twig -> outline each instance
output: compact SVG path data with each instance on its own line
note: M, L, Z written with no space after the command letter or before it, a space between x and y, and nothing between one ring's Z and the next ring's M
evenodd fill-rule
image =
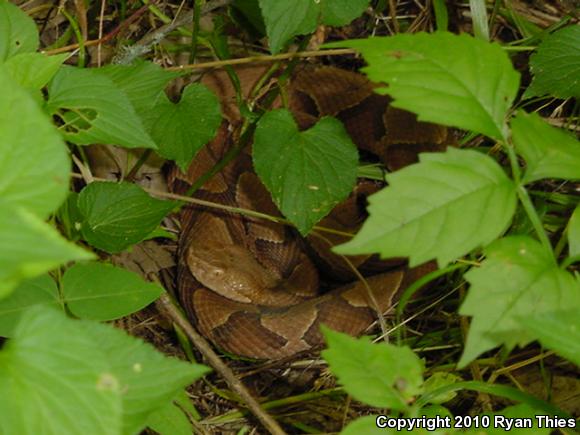
M192 70L207 69L235 65L265 62L272 62L280 60L285 60L299 58L342 55L357 54L356 50L352 49L330 49L328 50L304 51L290 53L286 53L275 55L253 56L242 58L214 61L187 65L183 65L167 68L168 71L177 71Z
M151 46L160 42L171 32L177 28L191 24L193 20L193 13L187 12L180 17L173 20L173 21L146 35L134 45L127 47L125 53L116 60L116 63L123 64L129 64L136 58L151 51ZM200 15L205 15L214 10L227 5L233 2L233 0L212 0L201 7Z
M284 431L272 416L265 411L231 370L219 357L213 350L209 344L192 326L173 303L167 293L163 293L158 302L174 323L180 327L198 350L203 354L207 361L223 378L231 389L241 398L248 408L271 434L278 435L285 435Z
M226 211L233 213L237 213L242 215L254 217L289 226L295 226L290 222L283 218L270 215L253 210L235 207L194 198L153 189L147 188L141 186L142 189L148 193L156 197L170 199L178 201ZM313 230L336 235L352 238L354 234L343 231L314 225ZM111 180L95 177L93 177L93 181L100 181L111 182ZM77 173L72 173L71 176L80 179L84 179L82 175Z

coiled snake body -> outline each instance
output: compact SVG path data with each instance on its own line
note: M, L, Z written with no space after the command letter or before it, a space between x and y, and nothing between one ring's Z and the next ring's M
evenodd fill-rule
M352 258L352 263L375 274L366 279L368 287L350 272L348 264L330 252L326 242L309 238L310 244L299 238L291 228L276 223L225 211L193 206L182 211L182 231L179 248L178 290L181 303L200 331L220 348L233 354L257 359L279 359L318 347L323 343L319 325L324 324L332 329L358 336L375 320L378 310L386 312L407 286L433 268L429 265L411 270L396 262L396 270L377 272L377 263L384 268L384 264L368 258ZM196 192L196 197L216 203L258 211L272 215L279 215L267 191L253 172L249 153L244 152ZM231 138L225 124L214 140L199 152L183 180L195 180L221 159L231 145ZM358 187L346 204L338 207L322 224L357 227L365 216L359 212L364 206L364 191L368 186ZM329 281L318 270L321 266L337 275L350 278L350 283L335 284L335 288L321 295L318 288ZM364 100L372 94L372 87L358 74L327 68L353 86L364 84L371 92L364 91ZM320 83L325 78L309 76L305 81ZM320 103L315 95L314 100L321 116ZM352 221L343 225L344 220Z

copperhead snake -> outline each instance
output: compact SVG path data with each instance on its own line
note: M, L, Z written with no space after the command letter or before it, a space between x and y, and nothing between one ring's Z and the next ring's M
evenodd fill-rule
M400 261L383 262L371 257L354 257L348 262L330 252L329 245L345 241L339 237L332 237L328 240L312 237L302 241L289 226L220 210L194 206L183 209L181 216L182 227L178 256L178 295L182 305L199 330L219 348L233 354L251 358L275 360L318 347L323 343L319 325L356 336L362 334L376 318L378 309L383 313L389 310L405 288L411 283L433 269L432 264L408 270ZM373 86L362 75L327 67L300 73L292 82L290 107L301 127L312 125L318 116L331 114L342 119L350 133L358 136L355 142L362 149L370 150L386 141L393 143L411 143L408 139L399 140L388 139L388 97L373 95ZM255 210L275 216L279 214L266 189L252 170L250 150L244 152L195 193L197 198L229 206ZM234 143L225 122L216 138L198 153L187 173L175 176L172 185L178 191L213 167ZM372 183L361 183L346 202L338 207L320 223L354 233L364 218L364 200L369 191L376 190ZM435 128L422 143L426 146L439 146L443 141L440 129ZM320 269L342 280L329 291L319 295L319 286L328 287L330 279ZM350 263L371 276L365 277L368 287L350 270ZM377 104L382 105L382 131L374 126ZM432 125L419 123L413 119L410 128L429 129ZM351 119L362 119L362 126L358 121L349 125ZM357 129L367 130L357 135ZM330 81L329 89L322 89ZM402 127L397 123L393 129Z

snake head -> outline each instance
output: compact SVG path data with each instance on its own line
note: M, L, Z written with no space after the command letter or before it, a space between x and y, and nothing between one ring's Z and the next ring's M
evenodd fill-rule
M221 295L237 302L249 303L256 299L258 293L276 286L277 282L270 272L263 267L249 251L238 245L217 245L190 246L187 253L187 264L192 275L203 285Z

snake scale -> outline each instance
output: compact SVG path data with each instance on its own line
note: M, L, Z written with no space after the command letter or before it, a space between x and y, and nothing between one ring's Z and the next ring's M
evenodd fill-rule
M201 332L219 348L233 354L251 358L275 360L320 347L323 341L319 325L356 336L362 334L377 317L377 312L386 313L409 284L434 268L429 264L411 270L401 261L384 262L372 257L353 257L348 261L330 252L330 246L345 241L339 236L300 238L292 228L281 224L235 213L198 206L183 208L181 215L182 228L178 253L178 296L185 311ZM402 111L392 112L388 97L373 94L374 85L359 74L330 67L304 70L295 76L290 85L290 108L302 129L311 126L320 116L331 115L340 118L362 152L371 152L388 161L383 150L400 146L414 154L396 153L394 166L403 166L417 156L412 147L420 145L422 150L440 147L447 140L444 128L419 122ZM202 186L195 194L196 198L229 206L255 210L275 216L279 214L267 191L253 171L250 150L246 150ZM187 173L173 176L173 190L181 191L219 162L234 143L228 124L224 122L215 139L198 152ZM365 197L376 188L373 183L361 182L348 199L320 223L344 231L355 232L364 219ZM369 275L363 281L352 270L352 266Z

